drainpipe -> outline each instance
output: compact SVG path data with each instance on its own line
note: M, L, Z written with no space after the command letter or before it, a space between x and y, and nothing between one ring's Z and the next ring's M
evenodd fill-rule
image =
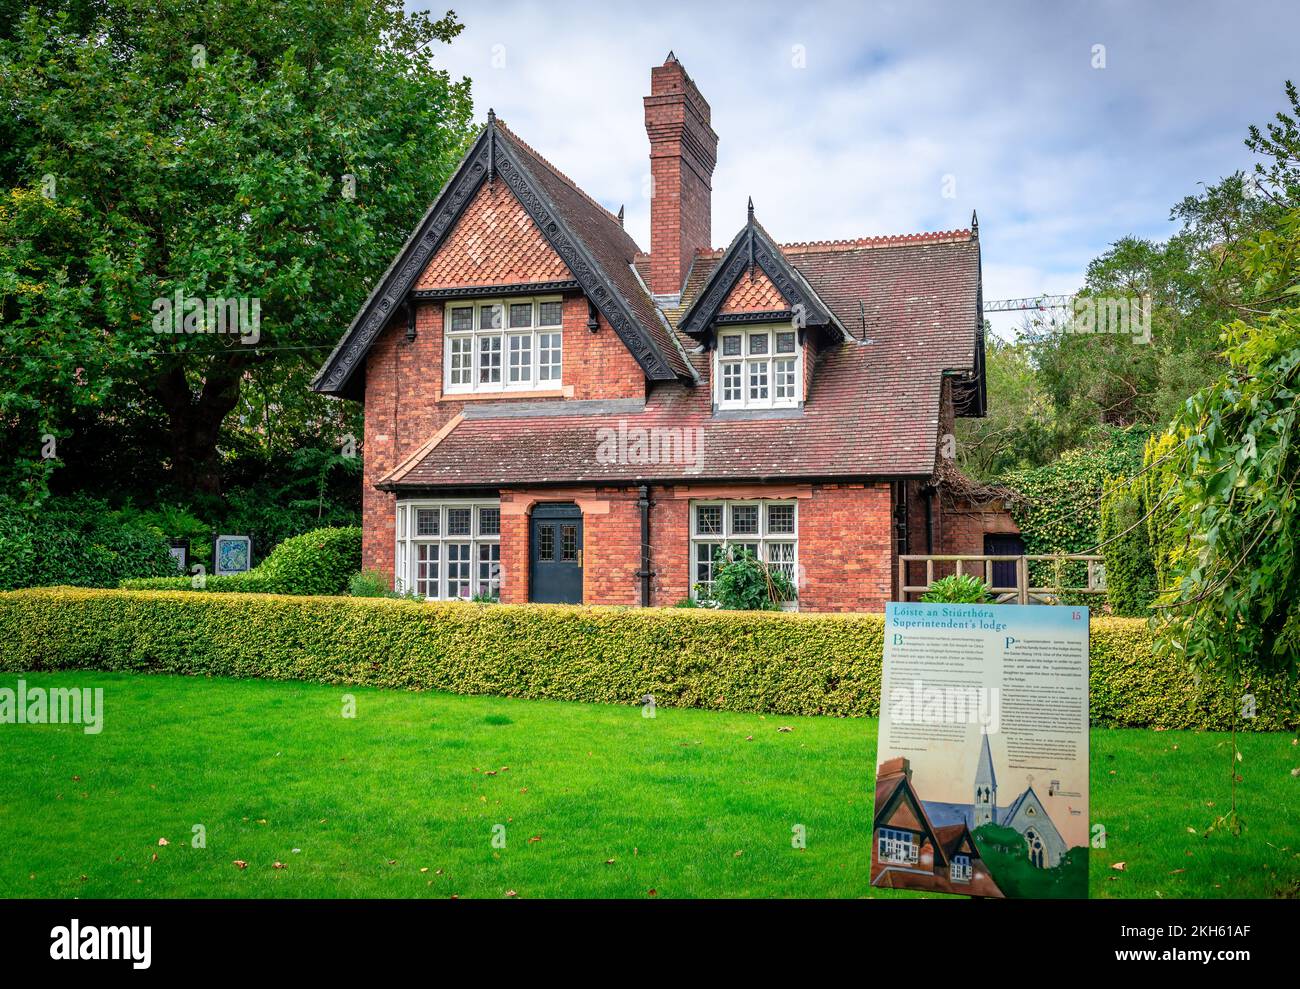
M651 603L651 578L650 519L649 485L640 485L638 489L638 505L640 512L640 536L641 546L640 569L637 575L641 582L641 606L648 607Z

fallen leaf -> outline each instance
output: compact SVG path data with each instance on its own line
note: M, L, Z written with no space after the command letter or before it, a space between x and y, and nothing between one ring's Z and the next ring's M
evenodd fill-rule
M444 871L440 868L436 870L435 871L435 875L442 875Z
M657 895L657 890L653 888L648 890L648 895L653 897Z
M1186 869L1180 868L1178 869L1172 870L1170 874L1173 875L1185 873Z
M88 881L88 877L84 874L79 877L80 881L84 882Z
M387 864L392 865L396 865L398 861L399 860L387 860Z
M535 835L527 839L528 843L540 842L543 838L539 835Z
M1291 776L1296 777L1300 777L1300 767L1295 767L1290 772Z
M506 897L517 897L518 895L515 890L512 889L505 892Z
M743 854L743 850L738 850L734 853L733 857L740 858Z
M70 778L74 781L80 781L81 779L82 778L78 775L74 775Z
M616 858L611 858L606 860L605 859L605 864L608 865L613 864L616 862Z
M1186 829L1188 833L1192 834L1196 834L1198 833L1196 829L1192 827L1188 826Z
M273 863L273 868L277 870L281 870L285 868L284 863L277 861Z
M1118 871L1125 871L1126 867L1126 862L1120 861L1112 864L1111 869Z
M247 862L243 860L234 860L233 864L239 869L243 870L247 868Z
M153 853L151 857L151 861L156 862L160 859L159 858L156 852L154 853Z
M745 740L748 741L752 741L754 736L750 735L748 736L747 736Z
M776 730L783 733L792 732L792 727L786 726L781 726Z
M428 867L422 867L419 871L422 873L426 873L429 871Z
M169 845L169 841L164 837L160 837L157 842L158 846L164 847Z

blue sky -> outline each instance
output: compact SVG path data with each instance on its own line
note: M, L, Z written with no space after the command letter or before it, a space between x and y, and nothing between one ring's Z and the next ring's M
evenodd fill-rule
M1123 234L1163 238L1173 231L1168 208L1205 182L1250 165L1243 141L1248 123L1263 124L1284 106L1283 80L1299 76L1300 3L791 3L523 3L471 0L454 5L467 30L436 59L454 74L471 76L479 119L489 106L583 188L613 210L625 203L628 228L643 248L648 248L648 154L641 100L649 91L649 71L672 48L711 104L720 150L713 191L713 242L723 246L744 221L746 200L753 195L758 217L784 242L966 227L973 207L979 211L986 299L1073 291L1087 263ZM1013 333L1018 315L993 317L999 334ZM1095 45L1104 45L1105 68L1093 68Z

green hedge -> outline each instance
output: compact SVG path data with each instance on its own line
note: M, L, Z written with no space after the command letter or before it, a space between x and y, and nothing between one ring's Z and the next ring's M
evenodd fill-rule
M662 705L790 714L877 715L879 707L884 616L721 612L708 609L633 609L529 605L432 604L403 600L184 593L60 588L0 593L0 669L13 673L66 668L281 679L589 702L634 703L648 691ZM1183 669L1153 658L1151 635L1141 620L1099 618L1092 628L1092 715L1097 726L1227 729L1236 700L1227 687L1196 683ZM1283 680L1254 684L1259 717L1238 727L1273 730L1297 726L1294 702Z
M40 507L22 507L7 499L0 500L0 590L53 585L115 587L123 578L175 574L179 571L166 541L153 529L112 510L106 502L90 498L76 496L47 499Z
M1100 511L1100 532L1105 562L1107 600L1114 615L1143 617L1150 615L1150 605L1155 595L1155 572L1148 540L1145 519L1148 513L1144 498L1142 479L1115 478L1108 482L1103 492Z
M192 577L128 579L121 582L120 587L132 590L169 590L317 595L343 594L347 590L349 579L361 569L361 531L359 527L321 528L287 539L277 546L263 562L246 573L204 577L203 587L196 587Z

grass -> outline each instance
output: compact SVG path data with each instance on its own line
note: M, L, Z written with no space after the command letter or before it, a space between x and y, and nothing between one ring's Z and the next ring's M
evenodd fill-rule
M347 688L315 684L79 673L26 675L28 686L103 686L105 695L104 731L88 736L76 725L0 726L0 895L7 897L503 897L850 897L891 894L868 887L876 721L660 709L652 720L636 708ZM1300 896L1300 777L1300 749L1290 734L1242 734L1238 802L1245 833L1203 832L1228 806L1229 737L1213 733L1095 730L1092 737L1092 818L1108 830L1107 848L1092 852L1091 895L1139 897ZM342 718L344 693L356 698L356 718ZM206 848L190 846L195 823L206 829ZM806 849L791 847L794 825L806 829ZM492 845L496 826L504 826L505 848Z

